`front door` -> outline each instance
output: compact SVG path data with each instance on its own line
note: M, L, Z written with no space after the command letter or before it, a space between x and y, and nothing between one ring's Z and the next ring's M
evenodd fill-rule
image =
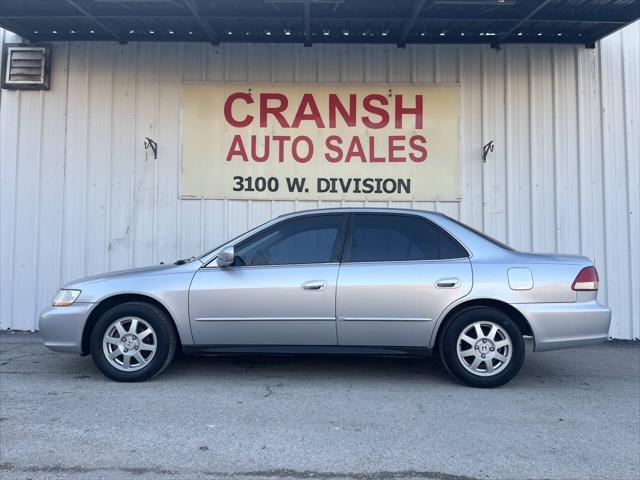
M336 304L337 324L339 345L424 347L428 346L433 328L438 317L447 306L470 291L472 284L471 266L465 250L445 232L425 218L413 215L391 214L358 214L352 215L345 247L345 253L339 274Z
M215 264L200 269L194 277L190 290L189 303L192 331L196 344L205 345L337 345L335 307L336 285L347 217L342 214L313 214L282 221L256 234L235 246L236 259L231 267L219 267Z

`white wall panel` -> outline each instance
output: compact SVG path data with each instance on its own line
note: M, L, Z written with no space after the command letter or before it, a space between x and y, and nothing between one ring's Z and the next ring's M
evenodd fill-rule
M365 202L263 201L179 199L181 81L330 82L460 82L462 86L461 129L461 202L369 202L365 205L409 207L438 210L480 228L519 249L585 254L594 260L602 276L601 300L611 305L615 316L610 334L617 338L640 338L640 22L604 39L594 51L578 46L506 46L497 51L484 46L411 45L404 49L383 45L314 45L311 49L296 45L204 44L164 44L60 43L54 45L52 90L47 92L0 91L0 328L37 329L37 314L61 283L89 274L167 261L196 254L273 217L292 210L337 206L361 206ZM146 135L160 144L157 160L143 146ZM493 139L496 148L482 163L481 145ZM0 29L0 41L16 41L16 37Z

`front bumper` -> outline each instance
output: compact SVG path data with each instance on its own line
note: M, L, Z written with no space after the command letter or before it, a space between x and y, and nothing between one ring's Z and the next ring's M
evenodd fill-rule
M514 306L526 317L533 331L536 351L542 351L590 345L601 343L608 339L608 335L611 319L611 313L610 309L601 305L595 301L580 303L514 304Z
M50 306L41 313L39 324L39 330L44 342L45 346L54 351L63 352L82 353L82 335L85 324L90 313L96 304L92 303L74 303L73 305L62 307Z

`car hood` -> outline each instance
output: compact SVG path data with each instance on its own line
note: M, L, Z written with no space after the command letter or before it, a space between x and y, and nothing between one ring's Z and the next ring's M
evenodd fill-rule
M137 277L151 275L178 273L182 273L196 270L202 266L202 261L195 259L184 264L178 265L173 264L167 265L160 265L138 268L129 269L94 275L89 276L74 280L64 285L63 288L71 288L93 283L124 277Z

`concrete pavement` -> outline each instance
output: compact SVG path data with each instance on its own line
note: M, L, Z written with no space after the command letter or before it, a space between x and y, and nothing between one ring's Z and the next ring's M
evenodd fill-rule
M493 390L472 389L453 382L436 359L282 357L239 358L178 358L166 371L151 381L139 384L116 384L101 375L88 357L48 352L36 334L2 332L0 336L0 476L4 479L45 479L56 478L123 479L217 478L234 479L371 479L404 478L452 480L481 479L636 479L640 477L640 344L614 342L602 346L528 355L521 373L509 385Z

